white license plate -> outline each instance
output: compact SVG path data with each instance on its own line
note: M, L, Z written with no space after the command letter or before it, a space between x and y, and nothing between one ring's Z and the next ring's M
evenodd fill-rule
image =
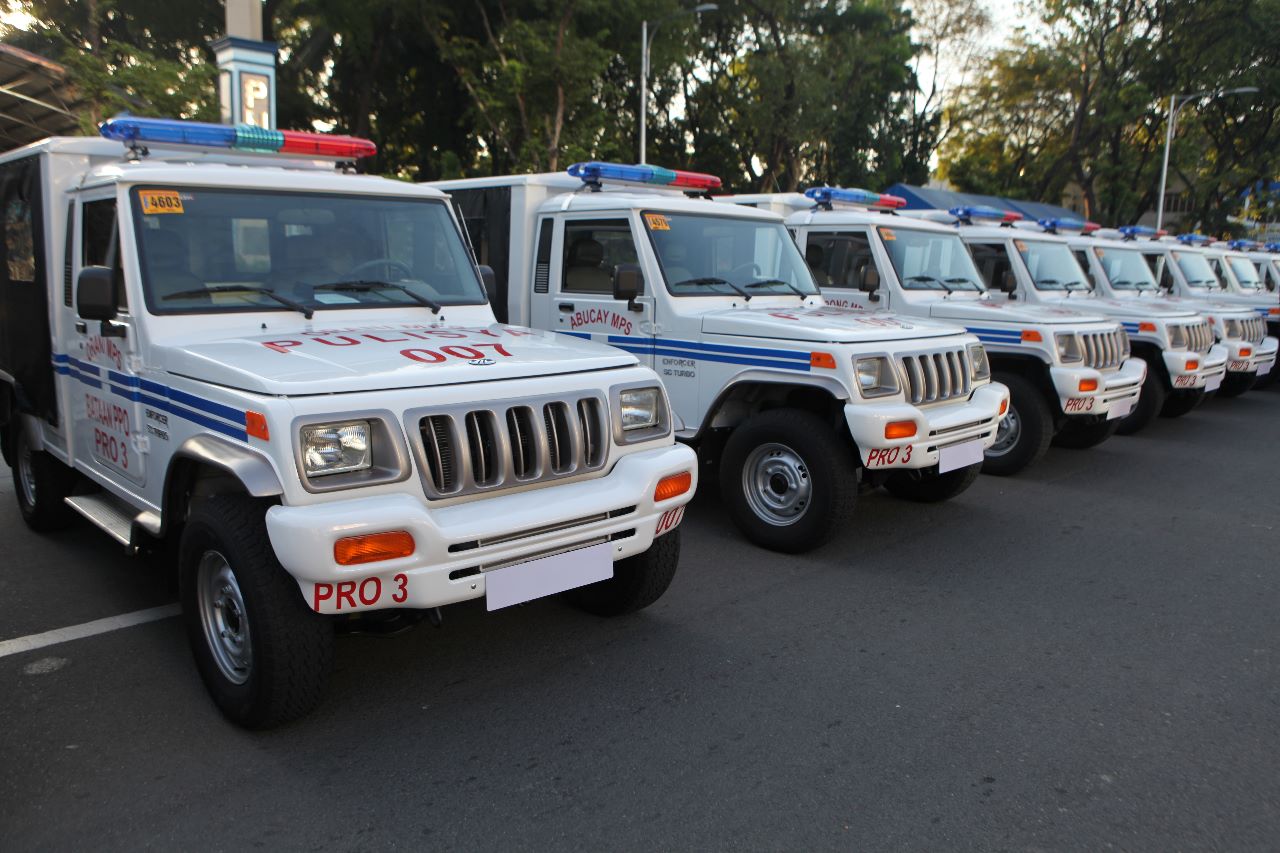
M1220 375L1209 378L1206 382L1205 389L1206 394L1212 392L1218 389L1221 385L1223 377Z
M487 610L491 611L554 594L613 577L612 545L606 541L592 546L534 560L485 573Z
M1107 414L1107 420L1122 418L1126 416L1132 411L1134 404L1134 399L1126 399L1115 402Z
M981 439L970 441L940 448L938 465L940 474L983 462L984 454Z
M1274 362L1270 363L1267 363L1260 366L1256 374L1260 377L1266 375L1271 369L1274 363Z

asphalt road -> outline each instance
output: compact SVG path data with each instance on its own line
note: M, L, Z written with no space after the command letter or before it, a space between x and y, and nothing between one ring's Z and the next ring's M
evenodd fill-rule
M1042 465L1014 479L981 478L972 491L946 505L906 505L878 492L861 498L855 519L837 542L809 555L782 558L741 541L709 489L686 516L681 571L667 597L642 614L604 622L549 600L490 615L473 606L448 610L442 630L424 626L396 639L345 638L327 701L309 718L270 733L244 733L223 721L202 690L176 617L0 659L0 849L168 848L723 850L1274 850L1280 837L1280 586L1277 574L1280 392L1210 403L1193 414L1089 451L1052 450ZM0 641L166 603L174 594L159 568L127 557L86 524L56 538L37 538L21 524L6 470L0 492Z

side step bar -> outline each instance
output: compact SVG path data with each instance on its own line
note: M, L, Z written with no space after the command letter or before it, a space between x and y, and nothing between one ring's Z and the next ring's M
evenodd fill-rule
M110 495L103 493L71 496L64 499L66 504L107 533L124 547L135 547L134 526L154 535L159 533L159 519L154 513L147 511L134 515L132 508Z

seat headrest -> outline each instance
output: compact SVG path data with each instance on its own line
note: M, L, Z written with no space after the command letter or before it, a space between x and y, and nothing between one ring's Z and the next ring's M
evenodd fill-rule
M571 245L569 253L569 266L597 266L601 264L604 258L604 246L599 242L590 238L580 238Z

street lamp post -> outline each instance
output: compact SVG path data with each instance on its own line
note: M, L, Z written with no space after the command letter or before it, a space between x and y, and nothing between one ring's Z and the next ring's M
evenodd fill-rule
M1157 206L1156 230L1162 228L1166 187L1171 145L1174 133L1177 114L1187 103L1200 98L1214 98L1232 94L1241 94L1256 93L1260 90L1256 87L1242 87L1222 90L1207 90L1184 95L1171 95L1166 133L1166 140Z
M652 35L660 24L675 17L686 14L698 14L718 10L718 5L714 3L704 3L691 8L677 11L657 20L651 29L647 20L642 20L642 55L641 78L639 163L646 164L647 120L647 79L649 75L650 49Z

